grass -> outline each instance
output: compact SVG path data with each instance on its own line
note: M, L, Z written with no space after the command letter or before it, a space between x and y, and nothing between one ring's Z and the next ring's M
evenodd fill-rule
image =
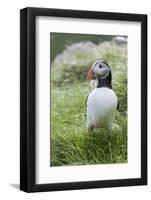
M50 158L50 165L53 166L74 165L95 164L123 163L127 163L127 77L126 79L127 59L125 46L122 47L110 46L101 52L99 51L100 45L94 50L109 62L112 67L113 75L113 87L119 99L120 105L119 111L117 111L115 121L116 126L113 127L111 135L106 129L95 129L91 132L88 132L86 125L86 98L90 91L89 82L84 79L81 75L81 70L87 68L88 64L84 65L80 64L82 59L82 53L75 51L76 55L72 55L77 64L77 69L75 66L75 62L71 63L64 60L60 61L54 60L51 77L52 78L51 85L51 117ZM63 60L65 56L69 57L70 51L68 53L63 51ZM85 59L87 52L83 54ZM85 63L91 63L89 60Z

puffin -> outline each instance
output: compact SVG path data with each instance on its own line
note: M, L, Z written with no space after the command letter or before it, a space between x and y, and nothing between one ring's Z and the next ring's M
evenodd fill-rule
M86 101L87 111L87 126L89 130L93 130L95 128L106 128L111 130L112 128L116 112L119 106L118 99L112 87L112 74L110 66L104 61L100 59L97 59L91 66L88 71L87 80L90 80L96 82L96 87L90 93L87 97Z

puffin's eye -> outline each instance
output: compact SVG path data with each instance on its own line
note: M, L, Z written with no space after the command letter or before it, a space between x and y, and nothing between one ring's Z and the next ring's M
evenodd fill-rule
M102 66L103 65L99 64L99 68L102 68Z

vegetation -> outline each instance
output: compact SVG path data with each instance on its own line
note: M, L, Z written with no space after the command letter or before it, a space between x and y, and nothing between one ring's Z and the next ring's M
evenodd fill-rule
M127 45L123 44L119 45L111 41L102 42L97 45L90 42L85 41L76 43L66 47L62 53L56 56L51 66L51 125L50 166L74 165L93 164L122 163L127 162ZM112 70L112 76L113 80L112 82L114 90L119 99L120 107L116 114L114 125L111 134L105 129L94 129L94 131L88 132L86 125L86 98L90 91L91 91L89 82L85 79L88 68L91 64L94 61L99 58L104 59L110 66Z

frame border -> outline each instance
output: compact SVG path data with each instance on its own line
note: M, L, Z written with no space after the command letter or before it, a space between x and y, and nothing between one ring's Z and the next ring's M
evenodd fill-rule
M28 7L20 10L20 190L27 192L37 192L52 191L65 190L98 188L115 187L130 186L143 185L147 185L147 15L141 14L118 13L106 12L75 10L56 9ZM35 87L36 80L35 51L35 22L36 16L44 16L72 18L99 19L107 20L128 21L136 21L141 23L141 178L124 179L112 180L88 181L80 182L58 183L44 184L36 184L36 164L35 160L36 156L36 146L35 141L36 137L35 128L35 110L36 112L35 104L36 100Z

